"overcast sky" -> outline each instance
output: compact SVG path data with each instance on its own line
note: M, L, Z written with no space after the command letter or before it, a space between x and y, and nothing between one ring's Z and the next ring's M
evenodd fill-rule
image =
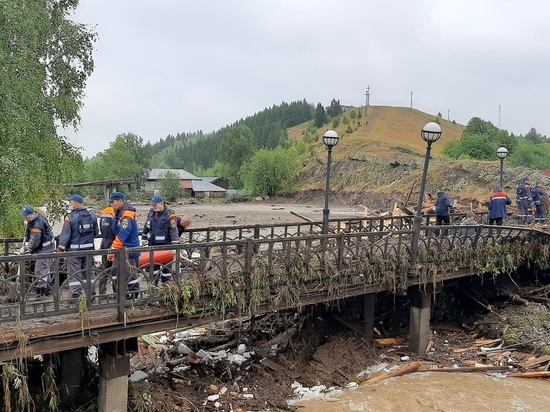
M304 99L315 105L320 102L327 107L334 97L345 105L364 106L366 89L370 85L370 105L410 106L412 97L413 108L465 124L475 115L515 134L525 134L534 126L540 134L550 135L550 118L548 105L550 65L550 3L544 0L264 0L82 0L73 20L95 27L99 37L95 45L95 69L87 84L80 130L76 133L65 131L72 143L83 148L83 156L90 157L103 150L121 133L131 132L153 143L170 134L200 130L210 132L276 104Z

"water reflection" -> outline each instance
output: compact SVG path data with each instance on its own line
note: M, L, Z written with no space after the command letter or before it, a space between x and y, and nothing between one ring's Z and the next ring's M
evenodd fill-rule
M314 400L297 403L300 411L314 412L335 411L344 412L348 411L399 412L403 411L412 412L438 411L457 412L500 411L498 412L517 411L548 411L550 407L550 381L535 379L496 377L479 373L416 373L386 380L372 385L361 385L356 391L346 391L338 396L327 395L324 400Z

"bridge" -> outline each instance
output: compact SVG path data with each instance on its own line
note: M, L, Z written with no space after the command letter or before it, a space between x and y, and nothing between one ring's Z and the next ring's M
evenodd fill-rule
M168 263L135 267L124 264L106 269L101 266L101 257L112 251L102 250L31 255L11 255L10 251L19 249L21 238L2 239L4 254L0 259L0 362L61 352L62 362L74 362L74 350L89 346L100 347L100 410L109 410L118 397L127 395L127 376L129 372L129 354L137 348L137 337L149 333L196 325L233 317L255 316L272 311L301 308L307 305L332 302L355 296L364 296L365 307L364 318L366 335L373 334L376 294L382 292L409 294L410 300L409 350L423 352L428 344L431 295L449 280L486 273L496 275L513 272L521 265L530 264L548 270L550 245L548 233L528 227L498 226L431 226L432 216L425 216L418 238L418 247L413 251L413 216L386 217L330 219L330 234L321 234L322 222L302 222L294 224L214 227L187 229L178 245L135 248L153 262L155 254L175 252ZM34 291L37 279L29 268L37 257L53 259L48 297L36 297ZM70 256L88 256L87 265L78 278L85 292L77 299L70 296L68 284L76 278L66 271L64 260ZM137 273L140 281L139 291L128 295L125 280L133 273ZM172 273L173 281L165 284L157 280L162 270ZM125 255L128 250L116 250L119 262L126 262ZM99 294L98 284L107 281L107 292ZM479 221L486 222L486 216L479 214Z

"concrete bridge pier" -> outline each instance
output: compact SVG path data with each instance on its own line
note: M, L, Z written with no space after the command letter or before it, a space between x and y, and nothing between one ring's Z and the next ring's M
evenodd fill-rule
M80 392L82 368L83 368L83 349L81 348L59 352L60 359L61 375L60 396L62 404L68 405L72 405L76 404Z
M427 287L424 291L417 287L413 288L410 288L408 293L410 298L411 305L410 310L409 337L409 351L417 353L425 353L429 342L430 332L430 313L432 296L433 292L432 288Z
M375 305L376 295L375 293L372 293L364 295L364 315L365 333L367 338L372 338L374 334Z
M101 344L99 349L99 385L98 408L98 412L126 412L128 409L128 376L130 373L130 356L128 352L137 350L137 337L125 340Z

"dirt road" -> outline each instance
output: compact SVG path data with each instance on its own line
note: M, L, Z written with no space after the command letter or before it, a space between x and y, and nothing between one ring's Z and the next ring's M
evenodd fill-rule
M261 202L229 203L203 203L184 205L169 205L179 216L189 216L192 220L192 227L263 224L278 224L304 222L304 219L291 213L291 211L314 221L323 221L323 205L309 205L289 203L271 203L263 201ZM336 206L330 209L330 217L363 217L363 207ZM144 205L136 206L139 221L144 223L149 206Z

